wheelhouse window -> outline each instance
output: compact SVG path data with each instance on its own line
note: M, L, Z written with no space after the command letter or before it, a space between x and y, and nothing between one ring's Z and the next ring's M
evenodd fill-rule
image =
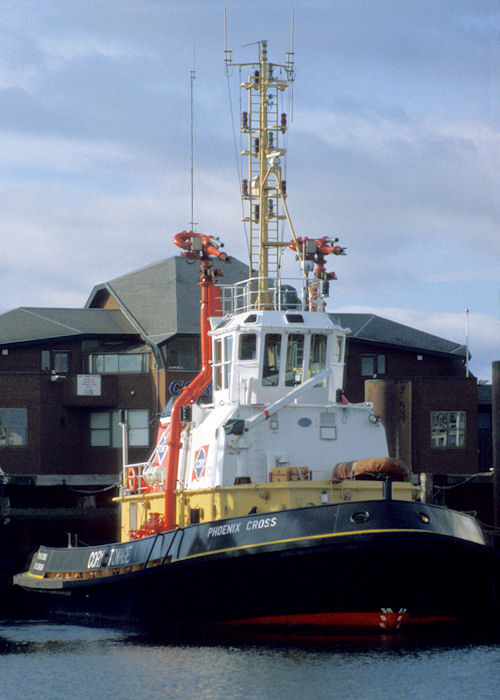
M91 447L116 447L118 448L122 446L122 429L120 425L121 412L118 410L114 411L101 411L90 413L90 443ZM125 415L128 426L128 444L132 447L141 447L149 445L149 411L146 409L129 409L125 411Z
M377 355L367 355L361 356L361 370L362 376L367 376L382 375L386 373L386 357L382 354Z
M343 358L343 336L339 335L334 336L333 357L333 362L342 362Z
M23 408L0 408L0 447L22 447L27 445L27 409Z
M248 333L239 335L239 344L238 359L243 361L248 360L256 360L256 353L257 337L255 333L247 334Z
M285 380L285 386L296 386L302 383L303 377L304 342L304 334L288 334Z
M115 353L111 354L93 354L89 356L89 367L90 373L96 374L117 373L142 373L147 371L147 355L143 354L128 354Z
M231 335L215 341L214 348L213 371L213 376L214 386L216 390L226 389L229 387L231 370L232 357L233 337Z
M224 354L223 375L223 379L224 389L229 387L232 359L233 336L228 336L224 338Z
M41 350L41 369L44 370L53 371L59 374L67 374L69 370L69 352L65 352L48 350Z
M264 386L277 386L279 382L280 361L281 347L281 334L275 333L269 333L265 335L263 365L263 377L262 382Z
M323 334L312 334L311 339L309 371L310 377L314 376L322 371L326 368L327 338L327 336ZM324 387L326 380L323 379L317 386Z
M466 444L466 411L431 411L431 448L448 449L464 448Z

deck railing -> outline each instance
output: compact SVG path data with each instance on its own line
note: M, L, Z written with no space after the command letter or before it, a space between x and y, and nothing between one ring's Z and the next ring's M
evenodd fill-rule
M256 310L279 310L314 311L323 310L326 299L322 282L315 280L307 280L303 278L296 278L276 279L255 277L241 281L231 285L220 285L222 311L222 315L241 313Z
M142 463L125 464L123 468L122 483L123 495L132 495L140 493L151 492L153 489L146 481L143 476L145 468L149 466L150 462L140 462Z

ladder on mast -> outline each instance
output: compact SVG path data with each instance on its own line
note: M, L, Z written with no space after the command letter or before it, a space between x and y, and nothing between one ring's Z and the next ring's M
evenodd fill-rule
M242 112L241 131L247 138L247 148L240 153L248 158L247 177L243 179L241 194L245 208L244 220L249 226L250 276L258 278L258 306L265 305L269 278L277 280L279 276L279 247L284 244L280 241L280 222L288 218L286 208L286 183L282 180L281 159L286 153L283 142L287 127L286 115L282 108L283 94L293 80L293 67L292 54L288 52L286 63L282 65L270 63L267 57L267 41L259 41L259 63L232 64L231 51L226 51L226 66L251 67L251 73L241 87L247 90L247 111Z

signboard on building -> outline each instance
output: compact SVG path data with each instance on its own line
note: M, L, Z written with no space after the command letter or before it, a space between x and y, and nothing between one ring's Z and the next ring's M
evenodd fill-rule
M101 375L77 375L77 396L101 396Z

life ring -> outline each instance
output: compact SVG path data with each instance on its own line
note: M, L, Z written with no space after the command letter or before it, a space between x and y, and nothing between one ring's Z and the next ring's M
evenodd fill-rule
M135 493L137 491L138 481L137 474L136 470L132 467L130 467L127 472L126 481L128 487L131 493Z

